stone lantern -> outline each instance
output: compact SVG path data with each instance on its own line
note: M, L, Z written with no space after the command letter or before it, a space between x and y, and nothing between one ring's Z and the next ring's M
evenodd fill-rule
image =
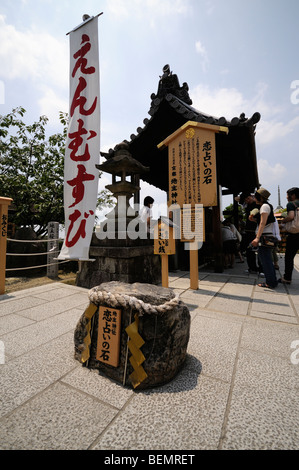
M140 175L150 170L133 158L128 150L128 145L125 141L115 147L114 156L107 159L103 164L95 166L100 170L112 174L112 184L106 186L117 200L115 208L105 216L105 220L96 229L93 234L89 254L95 261L92 263L82 262L80 270L77 275L77 285L90 289L103 283L117 281L131 284L136 282L154 284L158 284L161 280L161 272L159 256L155 255L153 241L147 237L146 227L142 228L143 224L138 217L137 213L130 205L130 200L134 195L138 195L140 189L139 184Z
M117 202L115 207L110 213L106 214L106 219L100 226L103 231L109 231L109 225L115 230L116 238L121 239L126 239L125 232L127 231L128 225L137 215L135 211L130 205L130 200L140 189L139 183L141 174L149 171L149 168L144 166L139 162L133 158L128 150L128 145L125 141L115 147L115 155L102 164L95 166L100 170L112 175L112 184L106 186L116 199Z

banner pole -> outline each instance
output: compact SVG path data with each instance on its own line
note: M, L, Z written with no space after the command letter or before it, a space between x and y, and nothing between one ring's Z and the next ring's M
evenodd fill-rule
M102 12L95 16L89 17L89 15L83 15L83 22L69 32L65 34L68 35L73 32L77 30L88 23L90 21L95 18L97 18L102 15L103 15L103 12ZM86 17L85 21L84 18L84 17Z

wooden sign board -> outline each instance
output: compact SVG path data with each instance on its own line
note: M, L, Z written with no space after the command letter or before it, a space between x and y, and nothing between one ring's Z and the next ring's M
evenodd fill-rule
M120 347L121 325L121 310L110 307L99 306L98 338L96 359L103 363L108 364L114 367L118 367L119 363Z
M224 127L205 124L189 121L164 141L158 145L158 149L168 145L169 165L169 204L177 204L182 207L185 204L201 204L205 207L218 206L217 193L216 144L215 137L215 133L220 132L228 133L228 129Z
M170 221L166 222L161 219L157 223L154 228L154 254L161 256L161 265L162 283L162 287L168 287L168 255L174 255L176 251L175 241L174 234L174 228Z

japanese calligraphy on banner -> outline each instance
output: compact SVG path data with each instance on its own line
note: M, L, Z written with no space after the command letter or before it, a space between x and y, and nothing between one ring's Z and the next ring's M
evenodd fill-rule
M169 204L177 204L182 207L185 204L202 204L204 207L217 206L217 180L216 157L216 149L215 132L228 132L228 128L189 121L159 145L160 148L168 145L169 164Z
M69 259L88 260L90 243L94 224L98 190L98 171L95 165L99 163L100 145L100 105L98 31L98 20L97 17L88 20L70 33L70 95L69 124L65 152L64 185L65 231L65 240L58 259Z
M96 359L103 363L108 364L114 367L118 367L119 363L120 344L121 322L121 310L108 307L99 306L98 338Z

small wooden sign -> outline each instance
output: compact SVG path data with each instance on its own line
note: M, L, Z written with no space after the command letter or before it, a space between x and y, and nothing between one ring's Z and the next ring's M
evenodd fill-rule
M154 254L161 255L161 265L162 283L162 287L168 287L168 276L169 272L168 267L168 255L174 255L176 251L175 239L174 236L174 227L172 222L168 219L164 220L164 222L162 217L156 225L154 229Z
M120 347L121 325L121 310L110 307L99 306L98 336L97 351L96 359L103 363L108 364L114 367L118 367L119 363Z
M159 220L154 229L154 254L163 255L171 255L175 254L175 241L173 232L174 228L162 220Z

